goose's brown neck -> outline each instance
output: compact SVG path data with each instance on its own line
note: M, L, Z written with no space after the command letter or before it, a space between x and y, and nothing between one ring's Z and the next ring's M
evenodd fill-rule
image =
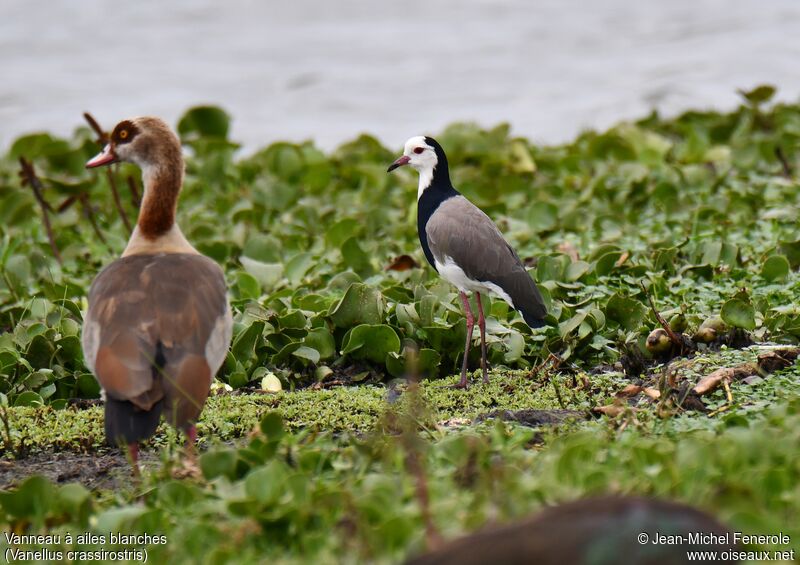
M143 199L137 223L142 236L148 239L154 240L170 231L174 224L178 197L182 185L184 164L179 150L170 155L158 164L149 166L143 175L145 187Z

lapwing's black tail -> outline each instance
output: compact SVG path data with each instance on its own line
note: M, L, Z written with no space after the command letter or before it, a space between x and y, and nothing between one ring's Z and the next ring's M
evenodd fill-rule
M155 404L151 409L146 411L142 410L129 401L116 400L107 396L105 402L105 428L106 438L109 445L116 446L121 442L128 444L144 440L152 436L158 426L162 410L163 400Z
M547 314L539 311L533 312L527 308L526 310L520 309L519 311L526 323L532 328L538 328L542 327L546 325L543 316Z

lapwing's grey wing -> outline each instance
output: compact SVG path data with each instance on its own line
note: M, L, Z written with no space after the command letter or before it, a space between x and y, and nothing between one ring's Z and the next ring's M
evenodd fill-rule
M147 411L163 399L163 408L168 419L177 426L182 426L198 416L207 397L212 378L224 360L231 337L231 320L224 277L220 267L211 259L195 254L130 255L113 262L98 275L90 289L88 310L84 323L82 342L85 359L109 397L119 401L130 401L138 410Z
M431 251L438 262L445 263L448 256L460 267L469 278L476 281L493 283L499 287L510 297L513 307L521 312L526 322L533 327L542 326L546 310L541 294L516 253L508 244L496 226L488 216L460 194L442 202L426 224L426 233Z

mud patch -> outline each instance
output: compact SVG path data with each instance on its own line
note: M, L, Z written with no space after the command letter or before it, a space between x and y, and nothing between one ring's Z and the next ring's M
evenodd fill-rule
M521 410L497 410L477 417L475 422L479 422L489 419L498 418L505 421L513 421L527 426L534 427L545 425L554 425L562 423L568 420L584 420L588 419L587 413L582 411L562 409L545 410L533 409L525 409Z
M119 450L110 450L100 453L44 452L29 456L21 460L0 460L0 489L5 490L16 486L30 476L38 474L46 477L55 483L77 482L91 490L115 490L131 485L131 467L125 455ZM158 464L158 451L141 451L140 456L140 464L143 469L154 469Z

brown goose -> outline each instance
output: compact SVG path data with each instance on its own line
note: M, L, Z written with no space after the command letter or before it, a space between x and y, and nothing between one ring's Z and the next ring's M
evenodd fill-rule
M732 531L707 514L684 504L638 497L604 496L581 500L548 508L537 515L508 525L487 529L451 542L435 551L409 560L406 565L475 565L489 563L509 565L524 564L551 565L615 565L623 563L630 565L677 565L691 562L688 552L716 552L718 563L740 563L736 551L741 551ZM695 562L709 562L709 558L696 558Z
M195 422L204 406L212 380L225 358L232 332L232 320L223 272L215 262L199 253L185 238L175 222L176 204L183 180L184 166L180 141L162 120L152 117L141 117L119 122L104 150L85 165L89 168L125 161L134 163L143 170L144 194L136 227L121 257L102 270L90 287L88 311L83 325L82 344L86 363L105 391L105 430L108 443L126 442L137 473L138 442L153 435L162 414L174 426L185 431L189 444L193 445L196 438Z
M481 342L481 365L484 382L488 382L486 359L485 322L480 293L491 293L503 299L513 308L519 311L528 325L535 328L543 326L546 310L541 294L516 253L510 246L490 218L455 189L450 180L447 158L441 146L431 137L417 136L408 140L402 155L388 168L388 172L406 164L419 171L418 206L418 234L426 259L442 277L458 288L466 317L467 334L459 388L466 388L468 356L475 322L467 295L475 291Z

